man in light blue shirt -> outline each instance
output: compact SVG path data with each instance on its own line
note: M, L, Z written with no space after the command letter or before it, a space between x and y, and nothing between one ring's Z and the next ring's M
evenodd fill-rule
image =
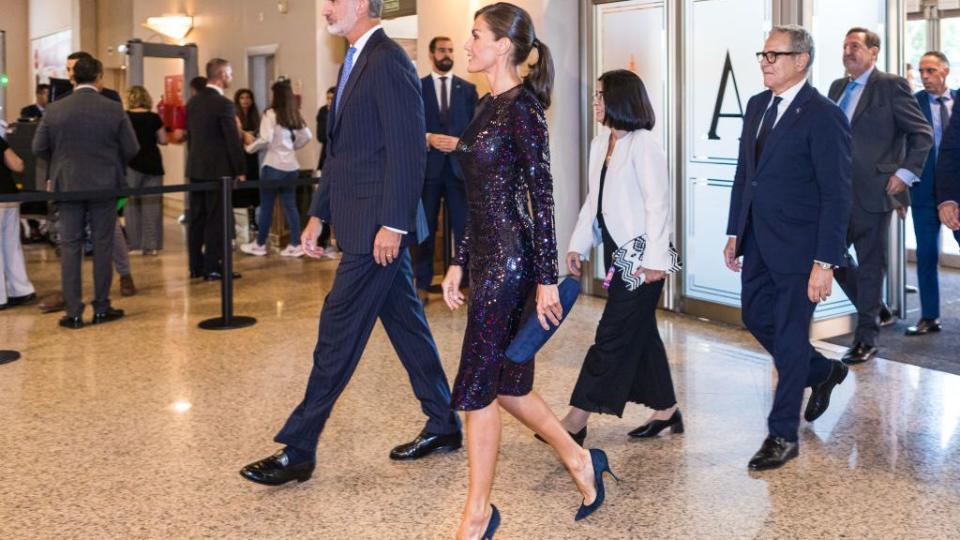
M896 75L885 73L876 67L880 46L880 37L870 29L856 27L848 31L843 46L843 60L847 75L833 82L828 95L843 111L849 120L852 134L852 171L853 201L847 244L856 249L856 260L848 253L846 267L838 268L835 275L841 287L857 308L858 320L852 347L843 358L848 365L864 362L876 356L881 319L892 321L892 314L882 314L884 307L882 300L884 275L886 267L890 219L895 209L902 217L910 203L909 187L919 181L928 153L934 142L931 127L922 114L906 80Z
M920 336L941 330L938 270L939 262L941 225L938 215L935 191L935 176L943 134L950 120L951 110L957 92L948 89L946 81L950 71L949 60L941 51L929 51L921 59L919 68L924 88L916 94L918 105L932 127L934 136L934 147L930 152L920 181L911 186L911 207L917 247L916 251L919 292L921 307L921 317L917 324L908 328L906 332L907 336Z

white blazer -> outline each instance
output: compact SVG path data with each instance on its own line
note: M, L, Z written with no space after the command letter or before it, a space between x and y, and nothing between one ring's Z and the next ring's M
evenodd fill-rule
M630 132L616 143L607 171L604 184L603 217L609 233L618 246L623 246L638 236L646 235L646 248L643 259L643 268L665 271L671 268L674 262L670 252L671 206L667 160L660 143L649 130L641 129ZM581 211L567 252L576 252L586 259L591 248L603 242L597 218L598 194L602 167L607 152L611 130L604 126L590 144L588 194Z

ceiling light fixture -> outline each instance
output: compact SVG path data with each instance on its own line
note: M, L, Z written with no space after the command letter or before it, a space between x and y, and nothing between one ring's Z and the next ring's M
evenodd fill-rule
M193 29L193 17L185 15L166 15L158 17L148 17L143 26L167 37L176 40L182 40Z

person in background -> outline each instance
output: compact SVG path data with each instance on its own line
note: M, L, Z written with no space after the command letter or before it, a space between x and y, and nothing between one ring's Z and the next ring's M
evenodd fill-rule
M29 120L38 119L42 117L45 109L49 102L50 88L50 84L38 84L35 93L35 103L21 109L20 114L20 119Z
M191 183L219 182L235 178L241 182L245 180L244 156L234 103L223 95L232 80L232 68L227 60L216 58L209 61L206 66L207 86L187 102L187 175ZM188 236L189 265L191 278L202 278L207 281L222 280L223 264L223 226L224 212L232 212L222 207L220 192L214 191L191 192L189 197L190 213ZM242 277L235 272L234 278Z
M191 79L189 83L189 94L190 98L195 96L206 88L207 84L207 78L203 76L198 76Z
M319 108L316 117L316 122L317 140L320 145L320 154L317 169L322 171L326 157L326 147L328 139L327 134L327 128L329 112L332 105L336 89L334 86L327 89L325 96L325 104Z
M828 95L842 110L850 122L852 141L852 212L846 240L856 250L856 259L848 252L845 264L835 269L835 278L857 310L857 324L852 345L842 358L846 364L859 364L874 358L878 351L880 327L895 322L894 317L883 301L883 287L886 270L890 224L894 210L902 219L910 203L909 187L920 180L929 151L933 145L933 133L905 79L882 71L876 66L881 44L880 37L868 28L854 27L848 31L843 43L842 57L846 75L831 84Z
M921 111L933 130L934 144L928 155L920 180L910 187L912 219L915 231L918 284L921 308L920 320L904 332L908 336L919 336L941 331L940 315L939 262L941 247L941 225L938 215L935 188L935 176L942 139L951 118L950 111L956 97L956 91L948 89L947 81L950 71L949 59L942 52L932 51L925 53L919 62L920 74L924 89L914 94Z
M256 138L260 127L261 117L254 95L250 89L243 88L236 91L234 95L234 103L237 115L237 125L241 135L243 145L251 145ZM233 203L235 208L246 208L249 226L248 231L259 231L262 223L264 229L270 230L270 223L264 223L258 220L255 210L261 203L258 190L246 189L235 191ZM260 151L245 151L245 175L248 180L260 180Z
M287 220L290 236L290 243L280 254L287 257L300 257L304 255L300 240L300 218L296 203L296 186L276 187L265 187L271 182L293 180L297 178L299 167L295 151L306 145L313 137L298 108L294 94L289 82L281 81L273 84L271 106L264 113L257 138L245 148L248 155L266 150L261 175L259 229L255 241L241 245L241 251L250 255L263 256L267 254L267 242L275 199L279 195L282 207Z
M605 73L600 77L594 97L594 117L604 127L591 143L588 194L571 238L566 260L570 274L581 276L581 264L596 243L602 245L604 266L608 270L606 303L596 331L595 341L588 351L570 399L571 408L561 423L582 447L587 431L587 422L591 413L622 415L626 402L640 403L654 411L646 423L628 434L637 438L654 437L668 427L674 433L682 433L684 428L673 386L667 355L657 327L656 312L667 272L678 271L678 262L670 245L670 225L671 205L667 159L660 142L651 133L655 123L654 111L642 80L630 70L616 70ZM642 237L646 245L638 264L633 264L629 255Z
M74 86L74 88L60 95L56 96L55 100L58 101L64 99L72 94L77 85L74 75L74 68L80 59L95 59L91 54L83 51L78 51L68 55L66 63L66 68L69 79ZM96 82L95 87L101 95L119 103L123 103L120 95L114 90L108 88L104 88L102 82L102 78Z
M159 145L168 144L167 132L159 115L152 111L152 98L144 86L133 86L128 90L127 97L128 114L140 145L140 152L128 163L127 176L128 185L133 189L162 186L164 171ZM133 250L142 250L143 255L155 255L163 246L162 194L130 197L125 209L125 217L129 248Z
M318 163L318 171L322 179L322 172L327 154L327 145L328 141L327 132L329 112L333 102L336 90L336 87L329 87L326 92L326 103L318 111L316 119L317 125L317 139L320 144L320 155ZM324 249L322 257L332 259L336 257L336 249L332 244L331 240L333 228L328 224L323 229L318 240L318 245Z
M52 104L40 122L33 144L33 151L38 158L49 160L54 192L121 189L126 186L125 175L126 165L140 150L131 124L120 103L113 102L101 94L98 84L102 77L102 64L90 56L76 61L73 73L77 85L73 94ZM115 196L103 199L59 202L62 242L61 260L63 292L67 313L59 322L62 327L77 329L84 327L83 314L81 269L84 225L89 221L94 247L94 280L95 288L93 325L121 319L125 312L111 307L109 294L112 277L112 263L117 212Z
M453 153L462 133L473 118L477 99L476 86L452 74L454 63L454 44L450 38L438 36L431 40L429 47L433 68L431 73L421 79L426 129L426 143L428 151L422 200L426 216L429 235L418 247L416 254L415 275L418 298L426 305L429 298L428 292L434 276L434 254L436 229L442 200L447 210L445 219L449 219L449 230L457 243L462 238L465 230L467 210L463 172ZM448 245L451 239L445 238Z
M18 306L28 305L35 302L37 298L34 287L28 277L20 237L19 202L0 202L0 310ZM0 138L0 195L17 193L19 191L11 173L23 173L23 161L8 145L4 138Z

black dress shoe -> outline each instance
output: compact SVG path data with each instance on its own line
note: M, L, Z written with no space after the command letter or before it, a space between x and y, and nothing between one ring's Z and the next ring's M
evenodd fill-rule
M640 438L648 438L657 436L660 432L669 427L674 434L682 434L684 431L683 419L679 409L677 409L668 420L653 420L643 425L628 433L629 437Z
M281 450L273 455L243 467L239 473L242 477L252 482L272 486L281 485L291 481L303 482L310 479L315 468L315 461L305 461L291 464L287 455Z
M425 429L418 436L414 441L400 445L392 449L389 457L394 460L413 460L422 458L439 451L454 451L460 449L462 445L462 435L459 431L454 433L441 435L428 433Z
M782 438L770 436L768 436L763 443L760 449L752 458L748 465L749 470L760 471L775 469L782 466L799 455L799 446L798 442L789 442Z
M579 446L583 447L585 439L587 435L587 428L586 426L576 433L568 432L571 437ZM534 434L535 438L541 442L546 443L545 439L544 439L538 434Z
M8 297L8 301L6 305L9 307L13 307L29 305L35 303L37 299L37 295L34 293L26 295L17 297Z
M877 354L878 350L875 346L865 344L861 342L857 342L854 347L847 351L842 358L843 364L852 365L862 363L872 359Z
M101 324L114 321L124 317L124 310L108 307L106 311L95 314L92 321L93 324Z
M939 319L921 319L916 325L908 328L905 333L906 336L916 336L925 335L932 332L941 332L941 325Z
M835 386L841 384L849 372L849 368L841 361L831 360L831 368L827 378L813 388L804 413L804 419L810 423L820 417L828 408L831 394Z
M889 307L882 303L879 315L879 326L886 327L892 325L896 323L896 318L894 314Z
M219 272L212 272L205 275L204 278L205 281L217 281L222 279L222 274ZM239 279L243 276L238 272L233 272L232 277L234 279Z
M71 317L73 316L63 316L59 321L59 326L72 329L78 329L83 328L84 324L81 316Z

